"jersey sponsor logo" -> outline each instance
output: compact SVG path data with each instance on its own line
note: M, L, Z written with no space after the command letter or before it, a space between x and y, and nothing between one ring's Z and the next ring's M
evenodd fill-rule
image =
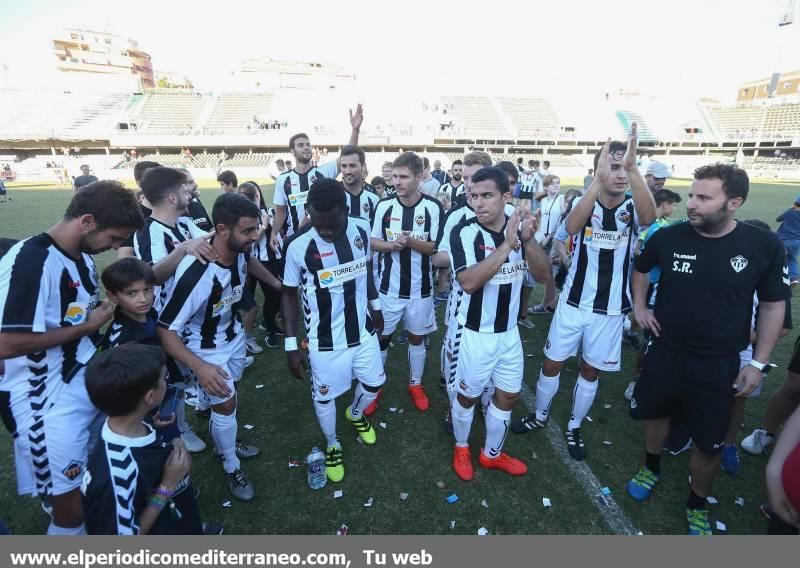
M357 235L354 240L353 243L359 250L363 250L364 243L360 235Z
M523 260L515 263L504 263L492 278L490 282L494 284L505 284L517 281L522 280L527 269L527 262Z
M366 256L353 261L335 266L322 269L317 272L318 279L322 288L329 288L342 285L359 277L367 275L367 263Z
M737 256L730 259L730 263L735 272L738 273L745 269L749 263L748 260L741 255L737 255Z
M68 283L68 287L71 289L75 289L80 288L81 284L80 281L72 281Z
M62 472L68 479L73 480L77 478L81 474L82 468L82 462L74 460L67 465Z
M629 211L626 209L623 210L618 213L617 218L620 222L621 222L625 224L629 223L631 219L631 215Z
M418 226L422 226L423 225L425 221L425 217L421 214L415 218L415 221Z
M403 235L414 240L425 241L429 240L429 233L422 231L404 231L396 232L392 230L387 228L386 231L387 241L393 241L397 240L399 236Z
M590 227L586 227L584 233L584 242L588 244L593 248L597 249L612 250L626 245L626 241L629 235L629 228L622 231L617 231L595 230Z
M495 252L495 247L488 245L479 245L478 249L485 251Z
M243 293L243 285L238 285L233 290L231 295L225 298L223 298L214 304L212 310L212 316L215 317L219 316L224 311L234 304L240 301Z
M87 305L80 303L74 302L69 304L63 318L65 322L69 323L71 325L78 325L82 323L86 320L88 313Z
M289 205L296 207L296 206L300 205L304 205L307 201L308 196L308 192L300 192L298 193L293 193L288 196Z
M333 255L334 254L333 250L328 252L320 253L316 253L313 255L315 259L322 259Z

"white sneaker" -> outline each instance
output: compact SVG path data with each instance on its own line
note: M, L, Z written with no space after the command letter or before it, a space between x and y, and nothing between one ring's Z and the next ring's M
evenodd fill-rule
M254 357L250 356L246 356L248 357L245 357L245 361L243 367L245 369L252 365L254 361Z
M743 439L740 445L743 450L752 455L761 455L766 447L774 443L774 437L768 434L766 430L762 429L755 429L750 435Z
M185 443L186 447L190 453L197 453L201 452L206 449L206 443L193 432L190 430L185 431L180 436L184 443Z
M257 339L254 337L249 337L246 342L246 348L249 353L255 354L259 354L263 352L263 348L259 345Z
M624 392L624 396L626 400L630 401L632 399L636 383L637 382L633 381L629 383Z

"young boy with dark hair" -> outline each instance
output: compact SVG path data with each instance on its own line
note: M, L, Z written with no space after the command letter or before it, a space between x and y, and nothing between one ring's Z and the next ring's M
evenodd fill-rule
M130 343L136 343L161 347L161 343L156 330L157 312L153 306L155 294L156 276L151 266L135 257L127 257L114 262L104 270L101 277L108 299L115 305L114 318L101 341L100 350L106 350ZM179 436L183 439L186 433L191 431L185 419L185 407L183 403L183 390L181 387L175 411L177 420L166 425L158 433L168 441ZM167 381L175 389L174 383L184 383L184 376L175 361L166 356ZM203 450L206 444L201 440Z
M102 428L101 437L90 456L81 486L87 533L94 534L137 535L142 534L203 534L203 527L189 473L191 462L190 454L180 439L168 443L143 419L162 403L166 392L166 357L159 347L130 343L101 353L90 362L86 371L86 389L93 404L108 416Z

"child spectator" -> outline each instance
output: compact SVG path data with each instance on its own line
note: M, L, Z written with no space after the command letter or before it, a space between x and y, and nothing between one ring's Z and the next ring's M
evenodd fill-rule
M143 419L162 403L167 390L165 356L159 347L130 343L101 353L89 363L86 373L86 388L93 404L108 416L103 426L100 439L91 453L81 487L88 534L138 535L143 534L203 534L203 528L190 476L191 457L183 442L177 438L170 445Z

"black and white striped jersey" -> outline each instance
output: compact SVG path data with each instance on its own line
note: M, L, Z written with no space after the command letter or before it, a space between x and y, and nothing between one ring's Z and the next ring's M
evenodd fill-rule
M614 209L607 209L599 201L595 202L591 215L583 229L577 234L570 267L561 296L571 306L601 314L616 315L629 312L632 308L629 283L631 257L639 229L638 218L634 206L633 199L629 197Z
M523 244L518 240L516 245L495 275L482 287L470 295L462 290L456 317L459 324L473 331L487 333L502 333L515 328L519 311L520 296L523 280L527 267ZM459 224L451 234L451 266L455 275L480 262L493 253L504 241L505 224L501 232L495 232L483 226L474 217Z
M189 350L223 348L234 340L242 330L237 304L241 301L248 268L248 255L240 252L231 266L223 266L217 262L204 264L192 256L185 257L180 263L160 314L158 325L181 334Z
M264 262L280 260L282 257L280 252L275 252L269 244L269 240L274 221L275 212L274 208L261 209L262 218L266 212L268 223L265 231L254 246L253 251L253 255L261 261ZM282 237L280 240L282 245Z
M369 191L366 185L358 195L353 195L346 190L344 191L350 216L359 217L366 220L371 224L374 219L376 206L380 199L374 192Z
M444 227L436 246L438 252L445 252L452 257L450 249L451 240L450 239L453 229L466 220L475 218L474 210L466 203L465 203L449 210L445 218ZM445 319L445 325L449 326L451 322L456 316L462 292L457 280L451 271L450 278L451 287L446 310ZM515 207L508 203L505 207L505 214L509 217L514 213Z
M458 197L465 194L466 187L463 181L458 186L453 186L452 181L442 185L439 190L439 194L445 193L448 195L452 204L456 204L456 201Z
M99 301L99 283L93 259L86 253L75 259L65 251L45 232L15 244L0 261L0 332L44 333L51 330L83 324ZM100 338L98 333L44 350L6 360L4 377L0 389L9 392L22 388L30 399L30 409L34 416L41 416L57 399L64 384L69 383L93 356Z
M311 168L308 172L301 174L294 169L280 174L276 180L274 192L274 205L287 207L287 236L291 236L294 232L298 230L300 221L305 216L305 205L310 187L319 179L328 178L335 179L339 172L337 160L334 160Z
M346 230L331 243L321 238L311 224L306 225L289 239L284 250L285 264L283 280L284 287L301 287L304 321L310 350L318 351L332 351L360 345L368 336L374 334L375 330L367 309L368 299L368 280L371 276L370 263L371 256L369 223L361 218L349 217Z
M403 234L420 241L437 242L443 228L444 212L440 203L436 199L419 193L419 199L414 206L404 206L397 196L387 197L378 203L372 229L372 237L386 241L393 241ZM381 280L378 286L380 293L393 297L408 299L413 299L429 297L433 290L431 257L407 247L404 250L382 254Z
M164 465L172 449L147 423L143 424L147 431L145 436L134 438L126 437L113 432L106 421L103 426L100 439L90 455L81 486L87 533L91 535L140 535L140 515L147 507L149 497L161 481ZM190 477L186 475L176 486L171 505L161 512L148 534L202 534L202 522Z
M193 198L189 203L187 210L187 216L202 230L207 232L212 230L213 224L209 214L199 198Z
M146 217L144 228L134 234L134 254L143 261L152 266L156 264L171 253L181 242L206 235L189 217L179 217L174 227L169 226L151 217ZM173 275L162 284L154 287L155 302L154 307L159 311L163 303L164 297L172 282Z

